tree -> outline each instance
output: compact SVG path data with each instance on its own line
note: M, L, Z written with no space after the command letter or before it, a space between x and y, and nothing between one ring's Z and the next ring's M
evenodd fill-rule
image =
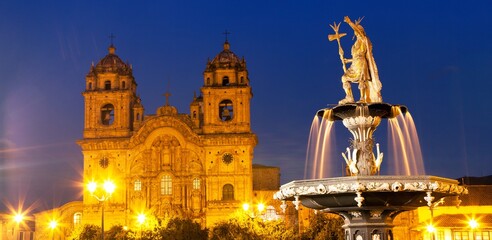
M69 237L70 240L97 240L101 238L101 229L99 226L93 225L87 224L89 225L85 225L74 228L72 232Z
M109 230L105 232L105 239L110 240L132 240L134 239L133 235L134 235L132 231L125 230L123 226L119 225L114 225L116 226L112 226Z
M343 223L344 223L342 218L338 216L333 214L318 213L311 216L309 222L309 226L306 231L302 234L301 239L306 240L310 239L317 240L344 240L344 232L342 228Z
M288 229L285 222L281 220L273 221L265 221L258 217L254 218L246 214L239 212L226 221L220 222L211 229L211 240L228 240L232 239L249 240L254 240L258 239L267 240L275 240L300 239L295 229Z
M261 239L259 235L255 233L255 232L250 224L250 228L245 223L233 218L226 221L220 222L213 227L211 231L211 240L231 240L235 239L240 240L250 240Z
M276 220L274 221L267 221L263 222L263 228L262 233L263 239L282 240L299 239L299 235L297 231L297 228L289 228L284 220Z
M190 219L173 218L168 222L166 227L160 231L160 235L163 240L185 240L189 239L204 240L208 239L208 229L202 229L200 225Z

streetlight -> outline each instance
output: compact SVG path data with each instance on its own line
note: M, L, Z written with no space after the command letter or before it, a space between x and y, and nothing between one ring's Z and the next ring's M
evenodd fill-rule
M260 214L264 211L265 207L266 206L262 203L259 203L257 206L258 211Z
M429 223L426 227L427 231L430 235L431 240L434 240L435 239L435 235L436 229L434 225L431 223L433 222Z
M146 219L146 215L142 213L137 216L137 220L140 225L144 224L144 223Z
M87 188L91 195L92 196L98 200L101 204L102 213L101 216L101 228L102 230L101 239L104 240L104 202L108 200L112 195L116 187L114 183L110 180L106 180L102 185L101 187L102 187L101 195L96 195L95 191L99 188L99 184L93 181L92 181L87 184Z
M256 209L253 207L250 213L249 209L250 211L250 204L248 203L243 203L242 207L244 211L249 217L254 218L258 216L262 217L262 213L265 209L265 205L263 203L259 203L256 205Z
M247 212L249 209L249 204L247 203L243 203L242 207L245 212Z
M470 219L468 223L472 231L472 238L475 239L475 234L474 230L479 226L478 222L474 219Z
M140 213L137 217L137 222L139 223L140 227L140 239L142 238L143 230L142 230L144 222L145 224L146 219L146 215L144 213Z
M23 221L24 217L24 215L20 213L18 213L14 215L14 218L13 218L16 223L19 224Z
M56 226L57 228L58 222L56 220L52 220L49 222L49 226L51 230L52 238L53 240L54 238L55 232Z
M20 223L24 220L24 214L23 214L19 212L14 215L13 214L13 219L16 224L13 228L13 230L11 231L13 231L12 235L13 235L15 239L16 237L16 228L19 233L20 231L20 226L19 228Z

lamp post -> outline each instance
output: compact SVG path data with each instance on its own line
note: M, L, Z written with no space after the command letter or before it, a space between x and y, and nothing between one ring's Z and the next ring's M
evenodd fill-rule
M17 238L16 231L17 229L17 234L21 235L20 234L20 227L19 227L21 223L24 219L24 215L22 213L18 213L13 216L13 219L16 224L13 231L13 234L12 234L14 238Z
M249 203L243 203L242 207L244 211L249 217L254 218L258 216L258 217L262 218L263 211L265 210L265 205L262 203L258 203L255 210L253 207L250 213L250 207Z
M144 222L145 224L146 219L146 215L143 213L142 213L137 216L137 220L140 226L140 239L142 239L143 230L142 230Z
M430 235L430 239L433 240L435 239L435 234L436 230L433 224L431 223L427 225L426 228Z
M102 212L101 217L101 227L102 231L101 235L101 239L104 240L104 202L108 200L112 195L116 187L114 183L110 180L106 180L102 185L102 190L100 191L100 195L97 195L96 192L97 189L100 188L99 184L93 181L88 183L87 188L91 195L92 196L98 200L101 204L101 208Z
M472 238L473 240L477 239L475 237L475 230L478 226L479 225L477 221L475 219L471 219L469 222L469 225L471 229L472 233Z
M52 239L54 240L55 230L58 224L59 223L55 220L51 220L49 224L50 230L51 228Z

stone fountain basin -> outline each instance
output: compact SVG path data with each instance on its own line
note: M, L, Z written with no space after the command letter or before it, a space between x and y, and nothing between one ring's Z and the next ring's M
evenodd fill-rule
M394 105L387 103L382 102L380 103L349 103L336 106L332 108L319 109L316 116L329 118L327 120L334 121L342 120L347 118L361 115L361 109L367 109L366 114L370 116L376 116L382 118L392 118L396 117L399 113L405 113L408 111L406 106L402 105ZM333 111L328 117L324 115L326 111ZM400 111L392 111L395 107L400 109Z
M421 175L423 176L355 176L330 178L309 180L296 180L281 186L280 190L273 197L279 200L300 201L305 207L322 210L331 210L351 208L378 208L380 207L410 210L422 206L428 205L444 197L451 196L455 196L467 193L467 189L459 185L457 180L433 176ZM361 197L364 199L359 199L361 207L356 198Z

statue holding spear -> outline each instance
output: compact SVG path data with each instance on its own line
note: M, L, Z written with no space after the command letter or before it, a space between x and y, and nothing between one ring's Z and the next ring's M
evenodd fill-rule
M339 53L344 73L342 77L342 82L343 88L346 94L345 98L339 101L339 104L354 103L354 99L351 88L351 83L359 83L360 97L359 102L365 103L378 102L382 102L381 91L382 85L379 79L377 68L372 53L372 45L363 28L360 24L362 18L353 23L347 15L344 20L354 31L356 40L351 49L352 58L350 59L344 58L344 52L341 46L340 38L346 35L345 33L339 33L339 24L330 25L335 32L333 35L328 35L329 41L337 40L339 48ZM350 67L347 70L346 63L351 63Z

